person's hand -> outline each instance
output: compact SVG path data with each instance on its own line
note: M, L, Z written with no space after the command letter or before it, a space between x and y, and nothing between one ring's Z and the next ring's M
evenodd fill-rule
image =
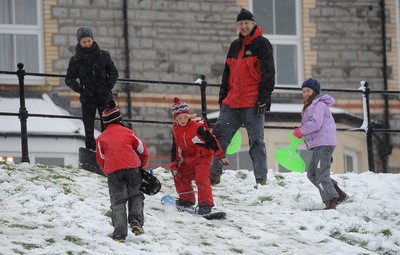
M267 93L266 102L265 100L266 107L265 107L267 112L269 112L271 107L271 102L272 102L271 98L271 94L272 93L268 92Z
M229 161L225 158L221 158L223 159L219 159L220 164L224 166L224 167L228 167L229 165Z
M266 103L257 102L255 107L256 115L261 115L265 114L266 110Z
M112 89L114 88L115 84L115 83L111 81L108 79L107 78L106 83L107 88Z
M293 134L296 138L300 139L304 136L303 135L300 130L300 127L295 127L294 133Z
M216 155L221 165L225 166L225 167L229 166L229 162L226 158L222 150L223 149L219 149L216 153Z
M140 167L140 169L144 171L149 173L150 171L151 170L147 170L143 167Z
M170 170L173 177L177 176L176 175L180 176L178 171L179 167L178 169L178 162L176 161L174 161L170 163Z
M80 83L79 92L81 95L83 93L85 89L85 85L81 84Z
M271 93L267 92L267 93L265 98L259 96L259 97L256 103L255 107L256 115L262 115L266 113L264 112L268 112L270 111L271 103Z

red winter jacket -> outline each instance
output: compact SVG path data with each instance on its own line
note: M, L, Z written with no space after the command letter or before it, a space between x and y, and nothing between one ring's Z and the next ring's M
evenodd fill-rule
M149 158L149 153L144 143L137 137L133 131L119 124L109 124L102 134L100 134L96 140L96 159L98 164L106 176L111 173L122 169L143 167L147 166Z
M224 154L218 142L215 137L204 124L196 121L190 118L188 122L185 126L180 126L175 123L173 129L173 143L171 153L171 170L178 170L179 166L183 162L190 165L194 163L199 160L211 160L215 152L220 160L221 159L224 158Z
M275 81L275 71L272 46L267 38L263 37L263 29L256 26L250 35L245 39L241 34L239 38L233 41L228 52L220 90L220 99L223 99L222 103L232 108L243 108L254 107L257 101L259 94L264 94L259 98L265 98L267 93L271 93L274 89Z

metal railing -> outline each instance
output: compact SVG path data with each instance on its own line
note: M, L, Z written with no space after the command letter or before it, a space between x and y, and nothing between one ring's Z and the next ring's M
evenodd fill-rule
M370 90L367 82L361 80L359 89L324 89L324 91L331 92L339 92L362 93L363 99L363 123L360 128L349 129L341 128L337 128L338 131L366 132L368 161L369 171L375 172L373 145L372 137L374 133L400 133L398 129L377 128L371 123L369 98L371 93L380 93L385 95L392 94L400 94L400 91L388 91ZM25 72L23 63L17 65L18 69L16 72L4 71L0 71L0 74L6 74L17 75L19 83L19 92L20 104L19 113L12 113L0 112L0 115L13 116L18 116L21 124L21 142L22 152L21 163L30 162L28 154L28 146L27 121L28 117L62 118L75 119L83 119L81 117L61 115L29 114L25 105L25 92L24 79L26 75L35 76L50 77L65 78L65 75L56 74L34 73ZM201 114L207 121L207 114L206 91L207 86L215 87L219 87L219 84L207 84L206 77L201 74L195 82L181 82L150 80L143 80L123 78L118 79L119 82L128 83L162 84L170 85L196 86L200 87L201 101ZM133 123L160 124L171 125L173 121L158 121L144 120L124 119L124 122ZM293 129L293 127L278 126L273 126L265 125L264 128L277 129ZM294 90L299 91L299 88L280 87L276 86L275 89L286 90Z

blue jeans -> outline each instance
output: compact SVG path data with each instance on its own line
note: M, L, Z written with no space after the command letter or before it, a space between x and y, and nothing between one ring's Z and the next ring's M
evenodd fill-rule
M264 127L265 115L255 115L255 107L247 108L232 108L222 105L218 119L212 131L218 140L223 151L226 152L227 147L228 147L233 136L242 125L246 128L249 138L249 143L250 147L249 154L253 164L254 174L256 179L267 179L267 166L266 147L264 141ZM222 174L222 166L216 156L214 156L213 164L210 169L211 174L216 175Z

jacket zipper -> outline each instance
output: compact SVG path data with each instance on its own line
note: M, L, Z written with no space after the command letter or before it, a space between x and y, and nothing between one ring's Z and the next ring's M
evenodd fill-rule
M186 147L188 147L186 141L186 133L184 133L183 136L184 139L183 139Z

